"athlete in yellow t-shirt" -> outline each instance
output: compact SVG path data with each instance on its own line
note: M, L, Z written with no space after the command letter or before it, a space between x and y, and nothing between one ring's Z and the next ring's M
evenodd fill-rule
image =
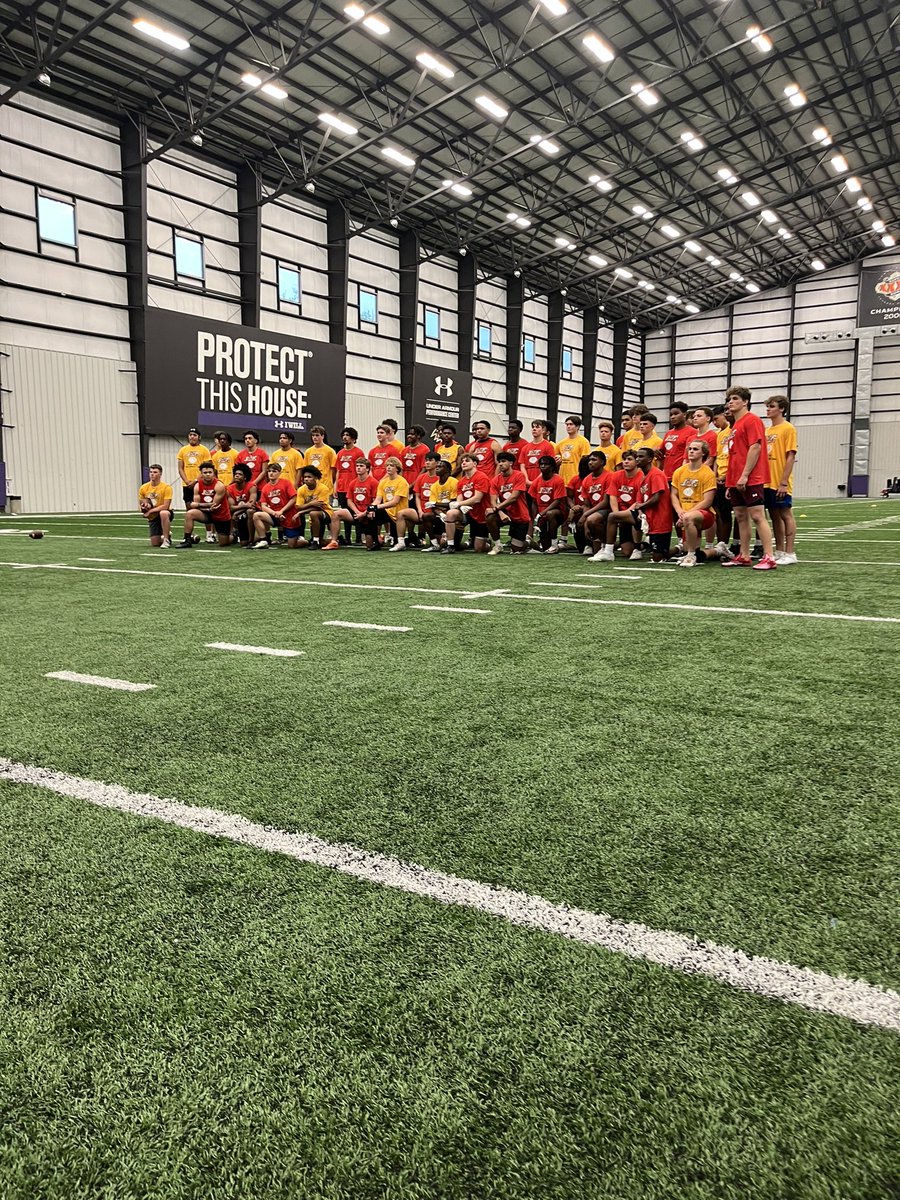
M638 427L638 439L629 447L633 449L648 448L655 451L662 445L662 439L656 432L657 417L650 413L646 413L641 417Z
M294 434L283 430L279 435L279 441L278 448L272 453L270 461L278 463L281 467L281 474L280 478L288 480L295 488L299 486L301 471L304 464L304 456L294 447Z
M379 516L388 518L392 523L396 523L400 510L409 504L409 482L401 475L402 465L400 459L392 456L385 462L385 474L378 484L374 507L376 511L376 521ZM405 538L398 533L397 541L391 549L406 549Z
M570 416L565 419L567 437L557 443L556 449L559 461L559 474L566 485L579 473L579 465L582 457L589 455L591 451L590 443L580 432L582 422L580 418Z
M789 402L786 396L777 395L769 398L766 405L768 417L771 423L767 431L767 442L769 465L769 477L768 486L765 490L765 504L772 519L775 548L774 556L778 565L796 565L798 560L794 547L796 524L792 509L793 479L793 468L798 448L797 431L787 418Z
M325 482L316 466L303 466L301 474L301 484L297 489L295 501L295 516L302 518L309 516L310 521L311 537L309 543L305 537L300 537L297 544L302 547L308 545L312 548L320 548L323 531L327 531L332 512L331 502L332 488Z
M613 440L614 426L612 422L604 420L598 423L599 443L596 449L603 453L606 460L604 470L612 473L619 469L623 452Z
M313 425L310 430L310 435L312 443L305 451L303 457L303 467L312 466L317 468L321 475L322 482L330 487L329 495L333 494L334 484L334 472L337 456L333 448L325 443L326 431L322 425Z
M214 434L215 445L210 453L210 460L216 468L217 479L227 487L233 482L233 470L237 457L237 451L232 448L232 438L226 431L219 431Z
M455 427L445 424L441 429L441 439L435 444L435 450L443 461L447 461L450 465L452 476L457 477L460 471L459 458L463 448L455 439Z
M697 556L703 531L713 528L716 522L714 506L716 494L716 480L712 469L704 464L709 456L709 447L704 441L697 439L690 442L687 447L687 461L674 471L671 486L671 500L676 519L676 525L684 539L687 554L679 560L679 566L692 567L697 565Z
M188 441L179 451L177 457L179 475L182 481L183 499L186 507L190 507L193 501L194 493L194 486L200 475L200 468L203 462L210 461L210 452L201 443L200 430L193 428L188 431Z
M150 544L156 547L170 548L171 507L173 492L170 485L162 481L162 467L158 464L152 464L149 468L149 482L142 485L138 491L139 507L142 515L149 523Z

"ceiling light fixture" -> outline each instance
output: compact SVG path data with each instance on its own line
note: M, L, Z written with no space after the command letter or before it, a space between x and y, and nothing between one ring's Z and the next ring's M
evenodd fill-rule
M192 134L190 139L192 143L198 147L202 147L203 143L203 138L202 133L199 129Z
M761 202L758 196L752 191L747 190L742 192L740 198L744 204L750 207L757 207Z
M475 104L494 118L499 121L505 121L509 114L509 110L489 95L481 94L475 98Z
M628 280L633 279L633 273L626 268L617 266L615 269L615 274L621 278Z
M390 25L380 17L375 15L368 15L363 18L362 24L373 33L380 37L384 36L390 32Z
M858 199L857 204L864 212L869 213L873 211L873 203L867 196L863 196Z
M513 212L508 212L506 215L506 220L514 223L521 228L526 228L530 227L531 223L530 219L520 214Z
M568 6L561 0L539 0L539 2L551 15L559 17L564 15L568 10Z
M887 248L893 247L896 243L896 238L889 234L885 234L881 239L881 244Z
M694 254L698 255L702 253L702 248L700 244L692 240L687 240L684 245L685 249Z
M247 72L241 76L241 81L248 86L261 91L272 98L278 100L283 100L287 98L288 92L283 88L272 82L263 83L260 77L251 72Z
M845 185L848 191L852 193L856 193L862 191L862 185L860 181L857 177L851 176L845 181Z
M821 271L826 269L826 264L822 260L818 258L814 258L810 264L813 270L817 271Z
M681 237L681 232L674 225L666 223L661 226L661 232L671 239L675 239Z
M749 293L757 293L760 291L760 287L754 283L748 282L745 286L745 290Z
M740 273L732 270L729 274L729 279L736 282L744 282L744 277Z
M590 254L588 257L588 261L593 265L597 267L604 267L608 266L608 261L597 254Z
M599 191L606 193L612 190L613 186L611 181L597 174L593 174L589 176L589 182L593 184Z
M365 11L359 4L353 3L345 5L344 14L353 20L361 20L365 15Z
M649 282L650 281L640 280L638 283L639 288L644 290L649 291L655 290L655 285Z
M442 77L448 80L454 78L454 71L445 63L426 50L416 55L416 60L425 71L429 71Z
M793 107L803 107L807 102L807 98L797 84L792 83L784 88L784 94Z
M567 250L576 250L576 245L568 239L560 236L554 239L557 246Z
M590 53L600 61L607 64L615 60L615 51L598 35L592 32L588 34L582 39L583 44Z
M687 145L689 149L695 152L705 149L706 144L698 135L688 128L682 132L680 136L681 142Z
M763 221L768 224L775 224L778 220L777 215L772 210L764 209L760 212L760 216Z
M666 303L671 304L675 304L680 302L678 297L676 295L669 293L665 298Z
M718 169L716 173L719 178L729 185L733 185L738 183L739 179L730 168L723 166Z
M827 128L823 126L819 126L812 131L812 136L814 140L825 146L830 146L832 143L832 139Z
M842 154L838 153L831 157L830 161L833 168L837 173L845 173L849 168L847 160Z
M780 226L778 230L778 234L783 240L787 240L791 239L793 235L790 230L786 227Z
M647 108L653 107L660 102L660 96L651 88L642 82L638 81L631 85L631 93Z
M406 168L413 168L416 164L415 158L410 156L396 148L391 146L381 148L381 152L383 156L393 161Z
M712 255L706 255L705 261L710 265L714 267L718 267L721 266L721 260Z
M349 136L354 136L358 133L358 129L343 118L330 112L320 113L318 119L323 123Z
M144 18L140 18L133 21L133 27L140 32L174 49L182 51L190 48L190 42L185 38L167 29L163 28ZM49 85L49 74L46 81ZM45 83L41 77L40 82Z
M698 314L700 311L699 307L691 303L684 303L683 307L684 307L686 311L692 314Z
M751 41L760 53L768 53L773 47L773 42L766 33L764 33L758 25L752 25L746 29L746 38Z
M886 227L884 222L879 219L875 219L872 223L871 227L873 231L877 233L881 233L885 232Z
M539 133L530 136L530 143L549 156L554 156L559 153L561 148L559 144Z
M442 186L465 198L471 197L473 193L471 188L462 183L447 179L442 181Z
M637 204L632 207L631 211L637 216L647 220L653 219L655 215L652 211L648 209L642 204Z

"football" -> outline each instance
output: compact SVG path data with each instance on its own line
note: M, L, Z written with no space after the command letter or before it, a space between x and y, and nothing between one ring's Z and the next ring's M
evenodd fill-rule
M42 539L44 535L42 530L34 530L29 532L28 536L33 539Z
M151 502L147 499L143 499L140 504L140 508L143 513L147 512L153 507Z

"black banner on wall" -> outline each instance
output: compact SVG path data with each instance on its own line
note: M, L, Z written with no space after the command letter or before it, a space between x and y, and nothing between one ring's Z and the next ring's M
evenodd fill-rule
M885 260L877 264L864 264L860 270L859 299L857 327L878 327L900 323L900 259L895 259L889 261Z
M437 424L445 421L457 427L461 442L468 440L471 407L472 373L417 363L414 368L413 385L412 423L424 426L429 436Z
M344 420L346 381L346 352L344 347L158 309L146 311L146 382L145 413L146 433L183 436L187 428L238 430L252 428L259 432L306 434L312 424L324 424L330 440L336 442Z

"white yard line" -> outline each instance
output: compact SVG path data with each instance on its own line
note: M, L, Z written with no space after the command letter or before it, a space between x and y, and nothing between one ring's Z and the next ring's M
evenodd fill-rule
M155 689L156 685L143 683L135 683L130 681L68 671L49 672L43 677L47 678L129 692L141 692Z
M808 565L846 566L863 567L900 567L900 562L889 562L869 560L815 560L804 558L800 559L799 565L803 566Z
M286 586L306 586L352 590L440 595L467 598L472 594L458 590L392 585L360 584L318 580L272 579L257 577L103 567L92 567L63 564L28 564L0 561L0 565L18 569L40 569L180 579L195 579L205 582L249 583ZM762 616L776 616L882 624L900 624L900 617L830 613L826 612L674 603L618 599L518 594L499 590L495 593L499 599L626 607Z
M611 582L626 581L628 582L640 580L641 576L639 573L624 575L603 575L604 582ZM601 577L597 570L592 572L581 572L577 573L579 578L590 578L595 580ZM622 568L614 568L618 571Z
M103 563L109 563L115 561L110 559L103 558L85 557L79 557L78 561L82 562Z
M424 611L445 612L484 615L489 615L492 610L443 606L438 606L415 604L410 606L413 609Z
M602 583L553 582L537 581L532 581L530 586L539 587L559 587L592 590L602 590L606 581ZM623 578L628 582L628 577L619 577L619 580ZM609 580L610 583L615 580Z
M829 974L686 935L548 901L542 897L457 876L302 832L289 832L252 822L240 815L132 791L126 788L0 758L0 778L139 817L151 819L332 870L373 885L392 888L426 899L488 914L520 927L542 931L694 976L699 975L748 993L900 1033L900 993L864 981Z
M294 650L220 642L205 644L206 648L211 648L226 651L241 652L259 655L290 658L304 656L306 652Z
M368 623L360 623L337 620L321 622L323 626L372 631L397 632L407 632L411 631L411 627L392 626Z

